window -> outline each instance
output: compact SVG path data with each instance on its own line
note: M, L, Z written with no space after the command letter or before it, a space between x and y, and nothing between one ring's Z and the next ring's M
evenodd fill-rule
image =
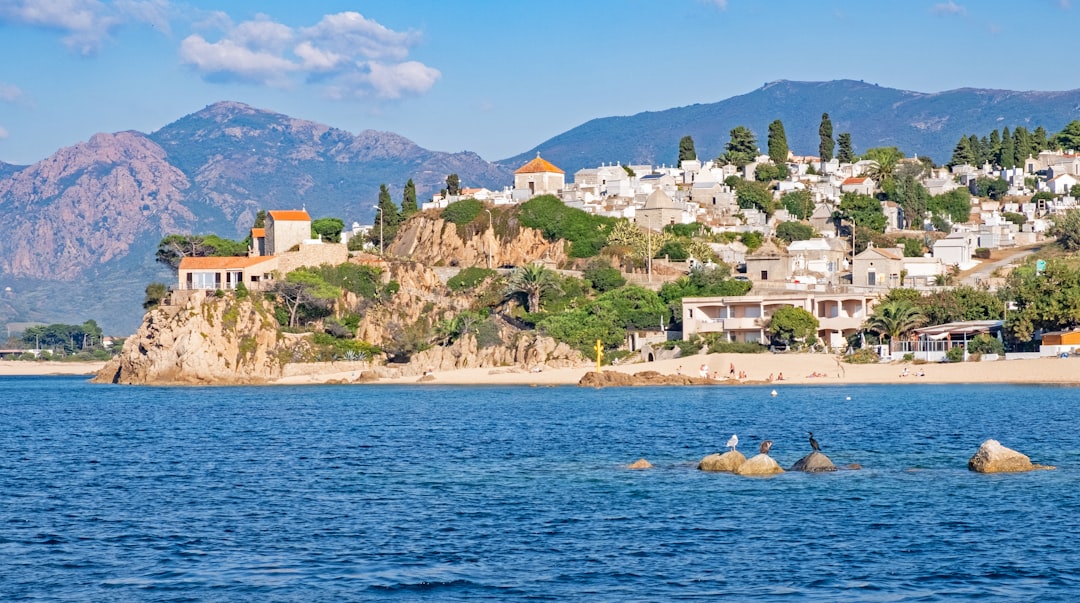
M217 273L213 272L194 272L190 274L191 289L217 289Z

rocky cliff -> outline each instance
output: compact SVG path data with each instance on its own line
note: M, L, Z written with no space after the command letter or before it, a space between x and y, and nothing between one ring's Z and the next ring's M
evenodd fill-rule
M279 332L272 311L268 304L256 298L238 299L232 295L219 298L197 290L182 304L158 307L146 313L143 324L134 335L126 340L122 352L102 369L95 378L96 382L128 384L249 384L269 382L281 377L283 362L291 357L291 352L302 344L295 338L290 339Z
M461 236L457 226L442 219L420 214L402 225L388 250L392 256L405 257L424 264L468 267L473 266L487 266L490 252L492 267L524 265L537 259L561 264L567 257L564 241L549 242L540 231L519 226L512 220L499 226L507 233L499 237L493 228L484 228L474 236Z

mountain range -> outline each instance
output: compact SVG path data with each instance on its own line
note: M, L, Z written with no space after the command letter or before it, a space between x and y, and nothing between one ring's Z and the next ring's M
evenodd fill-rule
M428 150L395 133L366 130L358 134L233 102L218 102L149 134L132 131L98 134L28 167L0 162L0 303L0 322L25 321L80 323L93 317L109 333L131 333L139 323L144 288L150 281L173 282L173 273L153 261L157 242L168 233L211 233L230 238L243 239L260 209L307 209L313 216L371 223L380 184L387 184L398 202L406 180L413 179L421 200L443 189L447 174L458 173L463 186L500 189L513 183L512 171L539 153L572 176L576 170L606 163L675 164L680 137L693 136L699 157L709 159L721 154L731 128L742 124L755 132L763 149L768 123L778 118L784 123L789 146L796 154L816 154L821 113L829 112L835 133L850 132L857 152L876 146L896 146L904 151L946 162L959 136L1021 125L1054 133L1080 115L1080 92L1019 92L965 89L931 94L898 90L848 80L827 82L773 82L747 94L721 101L629 116L593 119L516 156L490 163L472 152L446 153Z

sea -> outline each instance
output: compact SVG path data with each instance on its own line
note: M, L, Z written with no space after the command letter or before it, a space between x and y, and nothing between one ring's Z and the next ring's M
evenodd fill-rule
M333 385L242 387L139 387L89 384L84 377L4 377L0 379L0 601L680 601L684 600L823 601L1074 601L1080 599L1080 388L1052 386L894 384L604 388ZM750 457L764 438L774 441L771 455L785 468L810 451L809 431L837 466L861 465L827 474L786 473L766 479L698 471L697 463L738 434L741 450ZM967 471L966 462L989 437L1057 470L985 476ZM646 471L625 468L640 457L655 465Z

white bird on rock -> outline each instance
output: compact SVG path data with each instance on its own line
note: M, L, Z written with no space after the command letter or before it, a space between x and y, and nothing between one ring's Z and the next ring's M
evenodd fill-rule
M733 434L727 442L726 447L733 451L736 450L737 445L739 441L737 435Z

